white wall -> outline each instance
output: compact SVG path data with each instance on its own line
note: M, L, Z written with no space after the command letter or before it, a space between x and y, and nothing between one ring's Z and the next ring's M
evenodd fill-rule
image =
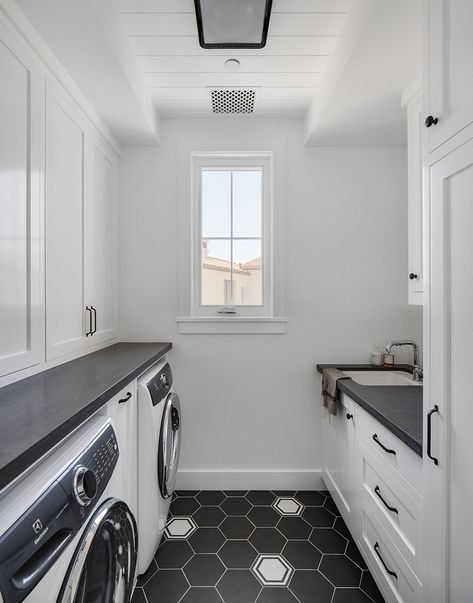
M303 148L303 124L298 120L166 120L162 123L162 148L125 148L121 168L121 231L120 235L121 297L121 337L125 340L172 340L174 347L171 358L183 409L183 446L181 458L181 487L213 488L264 487L318 487L318 471L321 465L319 379L313 370L314 362L366 362L375 343L407 335L407 240L406 157L404 148ZM178 335L175 321L178 305L177 238L178 143L183 139L260 139L282 137L286 140L286 302L289 321L286 335Z

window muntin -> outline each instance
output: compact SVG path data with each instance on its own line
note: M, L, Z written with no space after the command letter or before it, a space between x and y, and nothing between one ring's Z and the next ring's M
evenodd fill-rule
M246 157L194 157L194 181L195 217L194 244L193 315L218 316L222 306L235 306L237 314L245 316L272 316L271 249L271 218L270 173L271 159L268 155Z

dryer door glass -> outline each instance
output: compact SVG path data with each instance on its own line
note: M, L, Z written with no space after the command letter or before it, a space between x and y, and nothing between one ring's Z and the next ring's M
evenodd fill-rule
M84 533L71 562L58 603L130 603L136 570L137 540L136 523L127 505L116 499L110 499L99 508Z
M166 399L165 406L162 418L158 456L158 477L162 498L169 498L173 492L177 476L180 449L181 433L181 416L180 401L177 393L170 393Z

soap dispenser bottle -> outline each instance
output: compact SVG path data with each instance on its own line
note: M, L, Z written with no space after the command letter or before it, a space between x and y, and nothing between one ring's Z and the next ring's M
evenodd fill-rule
M381 366L382 364L382 359L383 361L381 350L380 352L379 347L380 346L376 345L375 349L371 354L371 364L375 366Z

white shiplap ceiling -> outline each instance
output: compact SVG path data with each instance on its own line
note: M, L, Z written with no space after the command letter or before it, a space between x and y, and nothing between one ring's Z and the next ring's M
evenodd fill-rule
M355 0L274 0L266 48L259 50L205 50L199 46L193 0L115 0L121 21L145 82L161 116L168 117L211 114L210 89L222 87L247 87L256 89L255 115L303 116L313 100L319 93L323 76ZM232 73L225 70L224 63L227 58L238 58L241 66L238 72Z

